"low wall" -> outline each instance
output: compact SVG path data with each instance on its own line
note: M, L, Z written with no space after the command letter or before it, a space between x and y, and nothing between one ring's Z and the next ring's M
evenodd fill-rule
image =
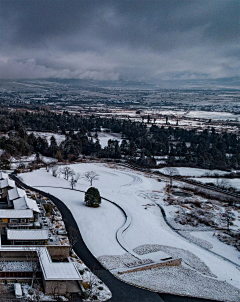
M150 269L162 267L171 266L177 266L181 265L181 263L182 259L180 258L176 259L174 259L161 262L157 263L150 264L139 267L137 267L129 269L124 270L124 269L119 271L118 273L121 274L134 272L147 270Z
M25 250L21 250L23 251L17 250L18 251L11 250L13 251L5 250L7 251L1 250L0 253L0 258L4 261L37 261L38 259L37 253L36 252L28 251L27 249Z
M59 260L66 259L69 257L70 251L70 246L66 245L58 245L60 246L52 245L46 245L42 246L23 246L19 247L19 250L13 250L19 246L9 246L9 250L3 250L5 249L0 250L0 258L4 259L6 261L25 261L30 259L28 258L32 258L29 260L38 260L38 258L37 253L30 250L31 247L33 247L37 249L42 247L46 247L48 250L50 255L53 260Z
M43 279L43 283L45 294L51 294L59 296L57 295L65 295L66 293L66 289L67 289L66 285L66 281L53 280L49 281L44 280L44 277Z
M67 246L63 245L56 246L54 245L52 246L50 245L46 246L45 246L48 250L50 255L53 260L60 260L68 258L70 254L70 246L66 245Z

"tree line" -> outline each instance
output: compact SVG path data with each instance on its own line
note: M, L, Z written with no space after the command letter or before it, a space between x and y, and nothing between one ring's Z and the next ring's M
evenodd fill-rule
M100 158L106 158L123 159L141 166L154 167L156 163L156 157L167 156L167 165L172 166L187 166L214 169L225 169L238 168L240 164L240 142L236 134L224 132L218 134L214 128L206 129L200 133L195 130L188 130L176 127L172 127L167 125L160 127L155 124L147 125L143 122L135 122L125 119L122 120L114 118L101 118L93 115L89 116L73 115L66 112L59 114L51 112L44 112L12 111L0 110L0 148L5 151L1 156L2 161L7 159L10 156L26 156L33 153L39 153L46 156L53 157L60 161L65 160L74 161L81 155L91 155ZM107 146L102 148L97 134L103 129L110 132L121 133L122 137L121 144L116 140L109 140ZM54 136L52 136L49 143L44 137L36 136L33 132L29 133L26 131L46 131L65 135L65 139L62 143L58 145Z

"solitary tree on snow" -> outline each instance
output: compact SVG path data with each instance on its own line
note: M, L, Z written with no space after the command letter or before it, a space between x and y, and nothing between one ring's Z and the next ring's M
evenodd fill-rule
M52 176L57 177L58 175L58 166L56 165L54 166L53 166L51 170L52 172Z
M179 175L179 172L177 168L173 167L166 167L165 169L164 167L164 171L163 173L168 176L169 176L170 182L170 189L172 186L172 177L176 175Z
M61 169L61 172L66 180L68 180L70 176L71 176L75 173L73 169L72 170L69 166L65 166L65 167Z
M74 227L70 226L68 232L68 236L70 248L70 251L72 251L75 245L80 239L80 235L78 230Z
M91 171L89 171L84 174L85 179L89 181L91 186L92 186L93 180L99 180L99 174L95 173L97 172Z
M222 212L222 217L225 221L226 222L228 231L230 230L230 225L231 223L234 219L234 215L231 211L225 210L226 211Z
M80 174L79 173L75 174L75 173L75 172L71 174L73 175L71 175L69 183L72 189L76 186L76 184L80 177Z

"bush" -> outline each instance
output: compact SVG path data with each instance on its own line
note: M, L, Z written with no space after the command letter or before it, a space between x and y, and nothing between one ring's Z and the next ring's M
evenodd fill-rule
M53 211L53 205L52 205L48 203L47 204L43 204L43 205L47 214L48 213L51 215Z
M99 192L97 188L91 187L90 187L85 194L85 202L87 206L94 207L98 207L100 205L101 201L101 197Z

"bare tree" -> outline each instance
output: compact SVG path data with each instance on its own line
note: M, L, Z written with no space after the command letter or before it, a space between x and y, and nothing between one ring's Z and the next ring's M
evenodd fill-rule
M91 171L89 171L85 173L84 176L85 179L90 182L91 187L92 186L93 180L99 180L99 174L95 173L97 172Z
M60 281L53 281L51 285L51 289L53 296L56 301L62 301L61 297L60 299L61 293L62 282Z
M75 173L73 169L72 170L69 166L65 166L65 167L61 169L61 172L66 180L68 180L70 176L71 176Z
M217 178L216 181L216 186L221 188L224 189L229 189L230 185L230 184L229 180L225 179L222 178L222 179Z
M80 177L80 175L78 172L77 174L73 173L71 176L69 183L72 189L76 186L76 184Z
M234 215L231 211L225 210L226 211L222 213L222 217L224 220L226 222L228 231L230 231L230 227L231 223L234 219Z
M51 168L52 176L57 177L58 175L59 170L57 165L55 165Z
M179 175L179 172L177 168L173 167L167 167L163 169L163 173L168 176L169 176L170 184L170 189L172 186L172 180L173 176L178 175Z
M80 240L80 236L79 231L75 228L71 226L70 226L68 230L68 236L70 247L70 251L72 251L76 243Z
M97 292L99 292L99 274L97 278L96 273L96 267L93 267L90 271L90 269L86 267L84 270L83 278L82 283L82 288L81 286L83 293L82 291L83 296L82 297L88 301L92 301L97 299Z

